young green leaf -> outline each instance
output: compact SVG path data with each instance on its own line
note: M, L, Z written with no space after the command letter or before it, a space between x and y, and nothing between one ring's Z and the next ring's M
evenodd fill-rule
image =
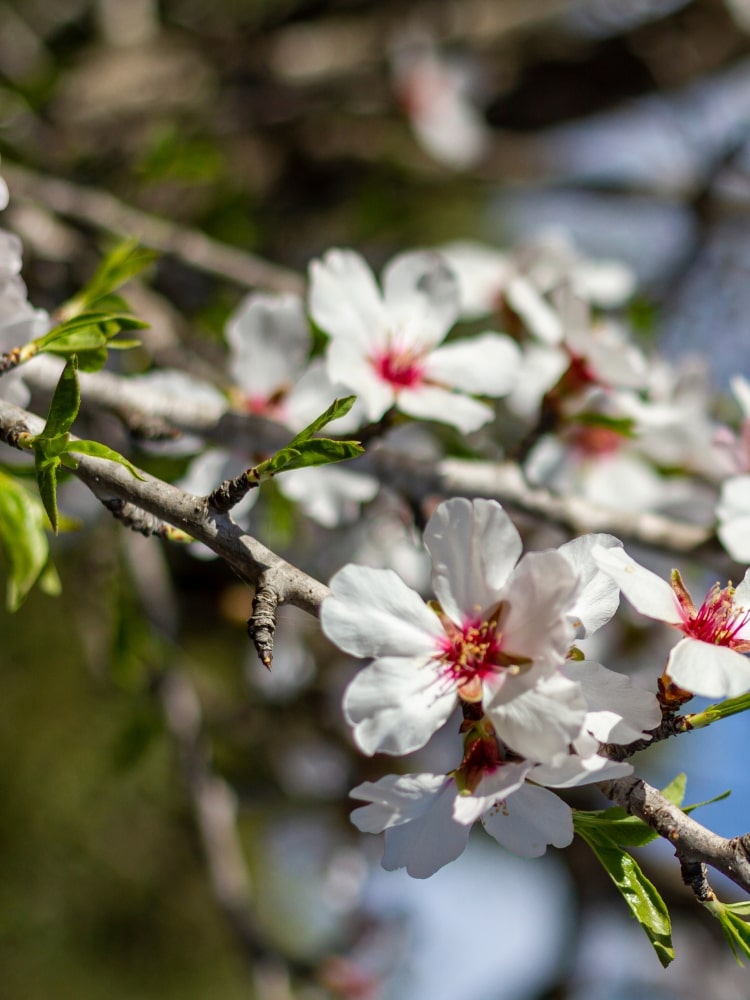
M316 438L307 441L299 442L293 447L291 445L274 454L271 459L259 464L254 470L253 478L260 482L279 473L309 467L335 463L359 457L365 450L357 441L341 441L323 438Z
M717 900L712 900L703 903L704 907L720 922L725 938L729 944L735 959L740 966L744 965L742 958L750 958L750 924L742 918L750 914L750 904L743 902L732 904L724 904Z
M670 803L679 807L682 805L686 791L687 775L682 771L666 786L660 792Z
M11 612L15 612L23 602L35 582L40 579L48 560L49 551L47 538L44 528L45 521L43 508L37 499L12 477L0 472L0 541L7 557L9 570L6 592L6 607Z
M77 440L69 443L67 449L67 455L74 453L106 459L122 465L136 478L140 480L144 478L132 463L118 452L104 445L94 441L86 440Z
M587 811L575 810L574 815L575 829L584 839L602 837L621 847L642 847L658 838L658 834L637 817L631 816L618 806L599 811Z
M734 698L729 698L720 703L710 705L701 712L685 716L690 729L703 728L721 719L746 711L750 708L750 692Z
M289 447L296 448L302 443L308 440L316 433L334 420L344 416L350 411L357 397L353 395L340 399L336 399L327 410L296 435L294 439L289 443Z
M37 476L37 483L41 499L53 530L56 534L58 529L58 511L56 491L57 487L57 470L61 463L59 456L48 458L41 449L37 450L35 443L35 461Z
M37 439L43 438L49 440L56 438L67 433L77 417L80 406L80 392L77 374L77 358L71 357L66 364L54 392L44 429Z
M611 840L602 830L597 831L576 823L576 832L587 842L623 897L631 912L646 933L661 963L665 968L674 959L674 951L671 939L671 922L666 905L655 887L646 877L633 857Z
M134 240L126 240L114 247L103 259L94 275L86 286L59 310L60 315L65 321L97 306L110 303L106 300L115 290L142 271L155 260L158 255L152 250L142 247Z

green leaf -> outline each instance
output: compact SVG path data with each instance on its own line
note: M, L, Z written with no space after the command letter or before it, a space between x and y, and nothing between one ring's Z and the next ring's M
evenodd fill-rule
M670 803L679 807L681 806L685 796L687 779L686 773L682 772L675 777L668 785L661 789L661 793Z
M8 559L9 575L6 591L6 608L14 613L21 605L36 581L40 579L48 560L49 550L47 538L44 528L45 520L42 505L16 480L0 472L0 541Z
M92 350L82 351L77 354L80 371L93 372L100 371L106 363L108 355L108 348L113 349L114 345L111 341L107 346Z
M110 304L108 298L116 289L141 272L159 256L152 250L142 247L134 240L126 240L116 246L105 256L94 275L87 285L61 308L60 313L64 319L69 319L97 305Z
M317 438L295 445L299 455L284 471L289 471L294 468L300 468L330 464L353 459L360 456L364 453L364 449L357 441L345 441L323 438Z
M35 448L35 460L37 475L37 483L41 499L53 530L56 534L58 529L58 512L56 492L57 486L57 470L61 463L59 458L47 458L42 451Z
M68 454L73 453L106 459L117 463L123 466L136 478L140 480L144 479L136 467L127 459L119 453L112 449L98 442L87 440L77 440L69 443L67 450Z
M295 447L289 446L279 451L270 459L255 467L253 478L261 481L279 473L308 467L324 465L352 459L360 456L365 451L357 441L341 441L323 438L316 438L305 442L298 443Z
M309 439L318 431L334 420L344 416L350 411L357 397L353 395L340 399L336 399L327 410L305 428L289 443L289 447L296 448L301 444Z
M595 811L587 811L575 810L574 815L574 825L576 830L584 839L601 837L619 846L641 847L657 839L658 834L637 817L631 816L620 807L613 807L605 810Z
M80 393L77 372L77 358L71 357L66 364L54 392L44 429L37 439L43 438L49 440L56 438L67 433L77 417L80 406Z
M578 425L609 430L625 438L634 438L636 422L633 418L612 417L601 413L590 411L578 413L570 421Z
M750 692L734 698L728 699L720 703L710 705L700 712L686 716L686 720L691 728L703 728L721 719L735 715L750 709Z
M740 966L744 965L741 957L750 958L750 925L742 917L750 913L750 903L744 902L732 904L723 904L718 899L702 903L704 907L720 922L724 935L729 944L735 959Z
M38 581L38 585L43 592L49 596L59 596L62 591L62 583L55 567L52 561L49 559Z
M584 825L578 826L574 813L576 832L587 842L623 897L628 907L647 935L661 964L665 967L669 965L675 956L671 938L671 923L666 905L655 887L646 877L633 857L608 838L602 830L595 831Z

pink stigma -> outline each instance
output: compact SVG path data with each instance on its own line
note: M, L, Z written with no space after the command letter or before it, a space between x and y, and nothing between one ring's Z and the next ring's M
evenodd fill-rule
M745 636L741 634L750 621L750 610L735 606L733 602L733 587L720 588L718 582L709 592L700 608L683 623L682 630L685 634L702 641L735 649L743 652L750 649L750 643Z
M443 651L444 676L457 686L459 696L467 701L480 701L482 696L482 680L497 673L508 664L508 659L502 654L502 635L495 620L478 623L469 621L460 627L441 615L446 634L441 643Z
M380 378L389 383L396 389L411 388L421 383L423 376L423 367L419 355L407 350L401 351L390 348L384 353L373 357L372 364Z

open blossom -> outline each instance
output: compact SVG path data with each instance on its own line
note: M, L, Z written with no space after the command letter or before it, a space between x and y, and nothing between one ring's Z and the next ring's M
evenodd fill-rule
M446 721L459 702L482 703L500 738L517 752L534 761L551 762L581 733L588 707L580 684L565 677L561 669L577 630L593 630L613 613L612 586L600 584L603 577L579 572L586 546L579 543L565 554L555 551L529 553L519 560L523 543L508 516L496 501L455 499L440 504L427 526L424 539L433 562L433 587L440 604L430 607L392 571L346 565L331 581L332 596L324 602L321 615L324 633L342 649L356 656L375 658L354 679L345 693L344 712L364 753L404 754L420 748ZM620 544L609 536L599 536L607 544Z
M345 389L330 382L320 361L309 362L311 335L302 300L298 296L252 293L245 297L227 324L226 335L230 351L228 368L234 383L231 394L235 409L277 421L296 434L329 406L335 397L347 394ZM276 479L279 491L298 504L308 516L328 528L357 517L361 504L372 500L379 488L377 480L346 468L324 466L288 472ZM213 449L195 459L181 486L191 492L207 493L223 480L237 475L251 463L247 452L234 453L224 449ZM333 433L347 433L358 425L357 412L362 413L356 406L347 416L327 425ZM253 489L233 511L234 518L243 518L257 499L258 491Z
M310 266L310 311L313 319L330 337L326 356L327 372L332 381L344 384L357 394L371 421L379 420L393 405L412 417L441 421L467 433L492 420L493 410L469 394L498 397L508 394L515 382L519 359L519 349L509 337L490 332L440 346L458 317L459 303L456 278L439 253L416 252L397 256L384 270L381 293L366 262L352 250L332 250Z
M631 766L594 755L584 758L570 753L558 766L536 765L529 761L502 761L486 750L489 741L476 741L459 769L447 775L427 773L386 776L375 782L366 782L353 789L350 796L371 803L353 811L351 819L362 832L377 833L385 831L385 847L382 864L387 871L405 867L411 876L425 879L464 851L473 823L478 820L498 843L522 857L536 857L545 853L548 844L560 848L571 844L574 831L570 807L546 787L570 787L631 774Z
M670 652L665 672L677 686L687 691L707 697L736 697L750 690L750 661L744 654L750 651L750 570L736 589L730 584L722 588L718 583L713 586L700 606L696 606L677 572L673 570L671 584L637 563L621 549L594 549L593 555L598 565L613 578L636 610L648 617L665 622L685 635Z

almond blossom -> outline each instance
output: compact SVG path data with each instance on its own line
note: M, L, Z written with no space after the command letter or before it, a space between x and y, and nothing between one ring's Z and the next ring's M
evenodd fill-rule
M293 294L277 295L250 293L240 304L227 323L226 335L230 351L228 368L234 383L230 392L234 409L278 421L295 434L322 412L338 396L346 394L346 390L330 382L320 361L308 363L312 345L309 325L301 298ZM379 488L377 480L346 468L325 466L288 472L277 479L278 490L319 523L329 528L357 517L361 504L372 500ZM223 480L235 476L248 466L248 452L233 452L227 449L211 449L195 459L181 485L190 492L207 493ZM334 433L347 432L357 427L362 410L356 407L346 416L328 425ZM244 517L257 500L258 491L253 489L233 511L235 519Z
M352 250L330 250L322 260L311 263L309 303L312 319L330 338L325 359L330 380L345 385L358 395L370 421L379 420L393 405L410 416L448 423L467 434L493 419L493 409L469 395L501 397L513 388L519 363L519 349L509 337L491 332L442 345L458 316L459 304L457 279L438 253L418 252L399 255L384 270L381 292L367 263Z
M465 743L466 751L460 767L446 775L428 773L385 776L375 782L364 782L352 790L350 796L371 803L353 811L351 819L362 832L378 833L385 831L385 849L381 865L388 870L405 867L411 876L425 879L464 851L473 823L479 819L487 832L501 845L522 857L537 857L545 853L548 844L560 848L571 844L574 831L570 807L546 787L572 787L632 773L632 766L594 755L584 758L574 754L566 755L557 766L534 765L532 761L505 759L487 722L481 721L469 728Z
M665 622L685 635L670 652L665 672L677 686L685 691L711 698L736 697L750 690L750 661L744 654L750 651L750 569L736 588L729 584L723 588L717 583L711 588L700 606L695 605L677 570L672 572L671 584L637 563L621 549L606 549L594 547L593 557L600 568L610 575L636 610L647 617Z
M440 504L427 525L424 538L433 562L433 588L439 603L427 605L392 571L347 565L331 581L332 596L324 601L321 614L323 630L341 649L356 656L375 658L352 681L344 695L344 711L358 745L364 753L404 754L420 748L447 720L458 704L481 704L502 741L532 761L554 763L584 731L589 708L583 682L566 676L563 666L575 634L589 634L610 617L616 607L617 591L590 561L590 549L621 544L609 535L588 543L578 540L564 551L531 552L519 560L523 543L508 516L496 501L457 498ZM643 715L632 722L641 732L657 724L652 695ZM614 693L608 706L617 717L618 694ZM612 674L614 692L621 678Z

